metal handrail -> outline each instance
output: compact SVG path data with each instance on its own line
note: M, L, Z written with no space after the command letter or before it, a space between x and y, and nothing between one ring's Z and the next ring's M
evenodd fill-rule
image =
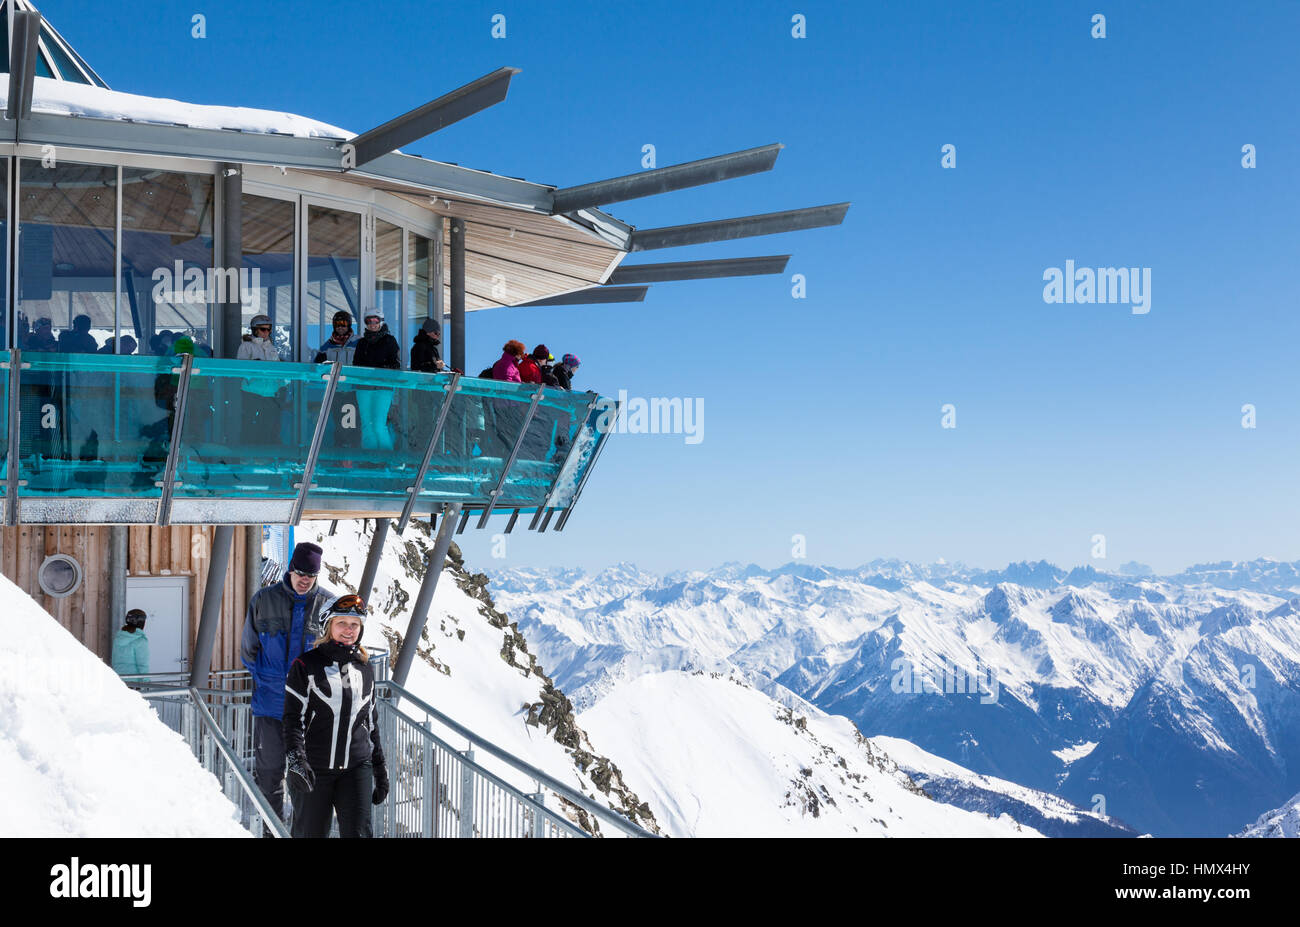
M470 743L474 747L483 749L515 770L546 786L565 799L582 808L602 821L630 836L641 837L651 837L656 836L623 817L611 809L601 805L564 783L481 737L423 701L395 682L388 681L383 683L376 682L376 689L386 687L400 698L406 700Z
M548 809L545 805L480 765L434 734L391 702L385 702L386 709L407 723L413 732L449 753L457 756L459 763L480 778L496 786L534 814L540 816L572 837L588 837L592 836L560 815ZM423 774L428 775L432 770L424 770Z
M245 693L177 686L159 686L139 693L146 700L164 702L177 702L192 710L205 734L223 757L230 772L260 817L267 831L278 837L288 837L289 833L253 779L242 759L238 756L205 703L204 694L222 696L241 696ZM202 761L202 747L196 742L190 742L190 747L198 760Z

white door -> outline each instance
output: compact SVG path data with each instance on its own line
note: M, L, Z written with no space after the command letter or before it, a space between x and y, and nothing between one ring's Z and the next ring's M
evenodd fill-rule
M167 576L145 577L127 577L127 610L138 608L144 610L147 616L145 631L149 641L151 673L175 673L188 671L190 655L187 648L189 618L188 611L190 578L185 576Z

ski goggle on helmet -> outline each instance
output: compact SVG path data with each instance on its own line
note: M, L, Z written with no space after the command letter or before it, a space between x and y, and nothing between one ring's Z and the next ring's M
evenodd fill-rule
M366 604L360 596L355 594L346 594L339 597L327 607L322 619L325 623L335 616L347 616L356 617L364 623L367 612Z

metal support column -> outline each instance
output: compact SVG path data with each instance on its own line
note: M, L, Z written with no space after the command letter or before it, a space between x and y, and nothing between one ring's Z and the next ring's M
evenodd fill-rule
M376 521L368 554L360 584L357 593L363 600L368 603L390 524L390 519L382 518Z
M400 686L405 686L434 595L448 552L461 507L461 503L452 503L445 508L435 543L426 563L426 570L415 602L412 608L411 619L392 673L392 680Z
M466 268L466 224L463 219L451 218L450 223L450 254L451 258L450 281L451 317L450 363L452 368L468 373L466 364L465 313Z
M129 528L124 525L115 525L110 527L109 553L108 559L110 620L105 630L105 635L101 643L106 649L102 652L107 654L111 653L111 641L117 629L123 627L125 622L126 606Z
M19 488L21 484L21 475L19 463L21 450L20 406L21 372L22 366L21 349L15 347L11 350L8 368L9 385L6 486L5 524L10 526L19 524Z
M190 686L201 688L207 688L211 666L214 643L220 621L221 603L230 559L234 530L233 525L217 525L215 529L203 597L200 620L196 636L191 666Z
M241 295L238 281L242 260L242 165L235 163L220 163L219 170L221 181L223 210L222 221L222 268L227 271L227 282L233 276L235 284L227 286L226 297L219 305L221 330L219 357L234 358L238 351L243 328ZM254 307L269 315L273 307ZM229 276L230 269L236 273Z
M245 555L244 560L245 586L249 600L262 586L262 561L263 525L250 525L245 527ZM246 608L247 601L240 604Z
M169 449L162 480L155 483L161 490L155 523L159 526L169 525L173 498L176 482L175 478L182 435L186 418L189 386L193 369L194 356L190 354L184 354L181 368L173 368L172 374L179 376L177 392L173 400L173 418Z

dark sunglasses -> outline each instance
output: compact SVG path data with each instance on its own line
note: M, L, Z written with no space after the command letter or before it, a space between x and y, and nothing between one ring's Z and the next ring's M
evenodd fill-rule
M259 326L252 329L256 332L267 332L271 331L271 326Z
M316 577L319 573L307 572L296 569L291 569L290 572L295 575L302 577Z

